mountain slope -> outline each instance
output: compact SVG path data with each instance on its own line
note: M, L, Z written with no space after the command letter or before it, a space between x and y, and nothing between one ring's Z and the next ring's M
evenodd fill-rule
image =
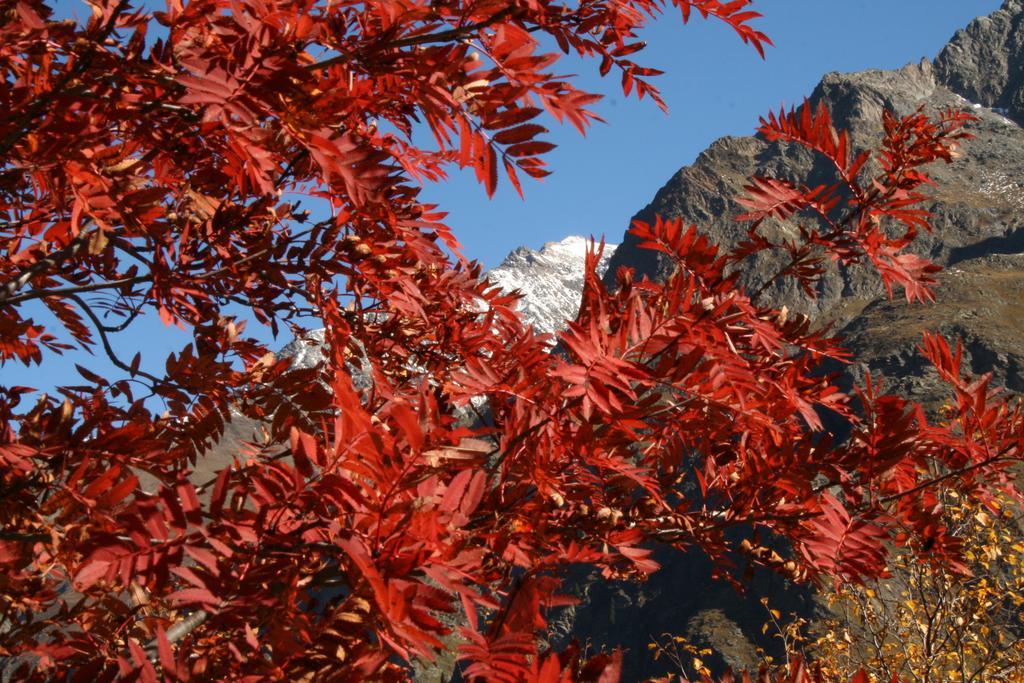
M1016 121L1024 121L1024 53L1019 45L1024 39L1024 7L1019 0L1011 0L991 17L977 20L956 35L934 64L926 61L896 70L826 75L810 97L811 103L824 102L832 112L837 126L849 129L855 144L866 146L880 139L883 107L905 115L921 107L933 113L949 107L970 110L981 119L970 128L976 137L965 145L964 155L951 165L937 164L930 169L936 183L931 207L935 232L922 238L917 249L942 265L967 256L980 256L995 248L1014 249L1022 242L1015 231L1024 223L1024 131ZM730 246L745 236L746 227L733 219L744 210L730 198L742 196L746 180L753 174L794 179L809 178L811 184L831 182L834 177L827 165L802 148L752 137L725 137L712 144L693 164L678 171L635 218L650 221L657 215L679 217L696 224L722 246ZM768 303L795 308L824 320L846 322L883 292L876 277L860 269L843 269L825 277L813 302L801 296L792 282L768 290ZM608 278L623 264L656 279L666 266L657 255L638 249L635 238L627 234L611 261ZM782 256L760 255L744 268L744 283L755 287L776 271ZM767 226L777 234L793 234L793 226L775 222ZM967 80L983 70L988 76L983 87L975 87Z
M1018 122L1024 122L1024 0L1008 0L1000 10L987 17L980 17L958 32L935 60L938 79L950 89L975 102L1001 111Z
M975 372L993 372L996 383L1024 393L1024 128L1024 0L1008 0L1001 9L958 32L935 59L893 70L826 75L811 95L811 103L825 102L839 127L848 128L856 146L871 145L880 138L883 107L904 115L921 107L932 113L951 107L970 111L979 117L959 159L949 166L938 164L930 169L937 186L931 189L934 233L922 237L915 250L943 265L936 304L908 306L902 299L889 301L876 277L860 269L843 269L824 278L815 300L809 300L789 283L766 290L766 303L806 312L822 324L832 323L838 326L857 362L849 371L860 376L865 368L885 378L889 388L936 408L945 398L936 377L915 349L925 329L964 338L967 366ZM756 598L766 596L773 608L810 617L824 609L820 600L776 577L757 576L748 599L712 579L705 558L675 555L644 585L584 585L585 602L576 609L566 629L582 641L627 648L624 681L671 673L672 666L650 661L646 644L665 631L686 635L695 645L713 648L723 654L714 664L746 665L756 660L766 614ZM753 137L726 137L715 142L690 165L679 170L635 217L650 222L657 215L684 218L727 248L746 236L746 227L733 219L745 210L729 198L741 196L749 176L762 175L808 181L812 185L834 181L829 167L802 148ZM656 253L639 249L635 238L627 233L611 260L606 278L610 284L618 267L626 266L654 279L664 275L668 266ZM742 282L754 288L776 272L782 257L761 256L743 266ZM781 234L792 233L794 226L776 222L766 227ZM624 612L630 616L629 625L615 622Z

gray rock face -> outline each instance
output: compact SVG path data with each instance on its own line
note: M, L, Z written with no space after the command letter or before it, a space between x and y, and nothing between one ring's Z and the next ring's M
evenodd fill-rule
M1007 0L1001 9L986 17L980 17L958 32L939 55L935 62L939 78L948 88L987 107L1000 108L1018 122L1024 122L1024 3L1020 0Z
M314 367L325 360L323 349L325 338L325 329L317 329L309 332L302 338L297 338L290 342L281 349L280 355L291 359L293 367L306 369Z
M943 266L935 304L908 306L901 297L889 301L877 278L862 268L841 269L823 278L815 300L809 300L789 282L765 291L765 303L806 312L819 322L836 324L858 363L850 373L862 378L864 368L885 379L887 388L937 408L949 395L916 348L925 329L964 339L966 368L977 373L993 372L993 383L1024 394L1024 128L1024 0L1008 0L1001 9L958 32L933 63L926 61L896 70L825 75L809 99L828 105L837 126L848 129L856 147L872 145L882 136L881 117L884 107L904 116L921 107L933 114L950 107L973 112L980 120L969 128L974 137L963 145L963 155L950 165L937 164L928 169L937 185L930 190L933 233L922 236L915 250ZM728 595L705 573L704 559L678 554L665 559L663 569L643 585L615 589L588 587L588 602L579 608L574 634L582 640L627 647L625 681L660 674L642 651L643 636L671 629L720 652L719 665L749 662L757 645L764 616L755 600L765 595L775 609L811 616L822 607L814 598L780 582L757 579L748 599ZM765 175L816 184L835 182L828 165L803 149L752 137L725 137L713 143L691 166L680 169L635 217L650 222L658 215L695 224L726 249L744 237L747 228L733 219L744 210L729 198L741 196L750 175ZM666 275L669 265L657 253L637 248L637 240L627 233L611 260L606 278L610 285L618 268L626 265L655 280ZM776 272L782 258L762 255L743 266L742 282L755 288ZM627 607L639 611L634 630L610 626ZM777 235L795 234L793 225L766 222L765 227Z
M769 596L771 609L812 619L818 608L813 590L808 586L796 584L773 572L756 567L744 581L747 591L741 594L730 583L715 578L712 562L701 549L682 552L657 549L655 557L663 567L643 583L604 580L597 573L570 577L565 588L580 600L580 604L565 609L554 624L556 647L572 639L589 644L594 650L620 648L623 652L623 681L642 681L680 673L670 658L653 659L648 645L656 641L671 648L673 636L683 636L695 647L713 649L713 654L701 658L714 671L756 669L761 659L758 649L777 657L783 656L778 639L772 631L762 632L761 627L770 619L768 609L759 600L760 596Z

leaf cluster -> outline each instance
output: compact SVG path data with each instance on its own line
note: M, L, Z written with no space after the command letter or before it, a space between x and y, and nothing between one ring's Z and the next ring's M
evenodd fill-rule
M75 346L103 351L120 373L110 378L80 366L82 381L28 406L29 388L0 386L0 608L4 652L22 678L84 680L401 680L414 660L432 660L455 639L464 676L478 680L615 680L621 653L553 652L542 644L549 609L567 604L561 583L571 565L589 565L609 577L643 578L657 570L654 547L700 548L734 581L753 562L800 580L859 582L884 575L892 547L929 551L936 562L957 566L964 552L935 503L938 482L981 501L1016 493L1008 464L1021 458L1022 413L980 381L962 375L959 353L935 336L922 345L956 395L947 421L935 425L915 406L868 383L852 398L820 371L823 360L846 358L838 341L739 287L731 267L742 254L722 254L696 229L677 219L633 226L637 238L671 258L676 270L662 282L638 281L624 269L611 289L596 274L602 245L591 248L579 313L557 340L537 333L517 313L517 295L499 291L464 257L438 209L419 201L419 181L440 180L452 166L470 167L490 193L502 168L511 181L544 175L541 111L585 129L594 97L557 75L536 34L623 73L623 90L657 98L647 71L630 61L639 27L666 7L661 2L304 2L293 0L173 0L152 16L116 0L96 0L84 25L56 20L40 0L18 0L0 13L0 362L41 365ZM933 268L905 250L926 217L918 208L925 163L950 159L967 119L959 113L887 119L878 177L866 184L826 112L803 109L766 120L763 133L814 149L839 168L850 196L841 210L833 192L755 178L749 199L752 251L781 248L794 255L781 277L814 278L816 247L835 258L868 264L914 299L926 298ZM147 312L191 332L193 341L157 365L120 359L117 336ZM272 330L323 326L323 361L298 368L246 333L245 320ZM746 0L674 0L684 22L694 13L723 20L756 49L766 44ZM755 232L762 217L804 211L832 221L829 233L803 232L803 243L773 246ZM824 431L825 412L849 421L854 436L839 445ZM797 552L784 559L760 543L766 533L785 537ZM876 226L886 220L907 226L897 239ZM254 425L240 441L224 439L228 428ZM30 316L43 308L58 322L46 326Z

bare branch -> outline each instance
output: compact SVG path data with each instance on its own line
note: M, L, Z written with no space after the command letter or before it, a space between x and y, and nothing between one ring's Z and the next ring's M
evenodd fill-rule
M489 18L475 23L438 32L407 37L384 44L380 49L386 50L438 42L447 42L454 41L508 18L518 12L518 8L511 6L498 12ZM342 64L350 61L350 55L343 54L306 66L311 70L322 69L338 64Z
M201 609L194 612L168 629L165 634L167 641L172 644L184 638L206 621L210 615L204 610ZM159 638L154 638L146 647L145 649L151 661L155 663L159 660L158 648Z
M75 294L68 294L67 297L74 301L90 319L97 330L101 343L108 358L116 367L132 375L139 375L149 380L155 384L161 384L164 382L153 375L139 369L133 369L122 361L115 353L109 341L107 334L106 328L88 304L80 297Z
M0 297L0 304L5 303L11 305L25 301L35 299L66 296L71 297L77 294L115 288L152 281L153 275L147 275L84 285L52 289L41 289L31 290L23 294L14 296L5 301Z
M39 298L38 296L26 297L16 297L17 292L35 277L73 257L77 254L93 235L93 231L81 233L66 246L41 259L25 270L19 275L0 286L0 304L12 304L28 298Z

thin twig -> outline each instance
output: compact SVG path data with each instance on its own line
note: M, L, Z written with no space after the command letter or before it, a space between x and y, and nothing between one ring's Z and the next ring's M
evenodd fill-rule
M435 42L446 42L456 40L464 36L503 20L518 12L518 7L510 6L498 12L489 18L475 23L434 33L412 36L387 43L381 46L380 50L386 50L425 44ZM307 65L307 69L314 70L326 68L334 65L348 62L352 56L348 54L342 54L322 61Z
M16 293L36 276L76 255L93 235L95 231L81 232L66 246L44 257L27 268L19 275L0 286L0 304L11 304L29 298L39 298L34 296L17 298Z
M98 317L92 310L90 306L80 297L71 293L68 297L75 302L93 323L96 328L106 355L113 364L120 369L132 375L139 375L158 385L164 383L160 379L138 368L133 369L118 358L111 345L104 326Z

